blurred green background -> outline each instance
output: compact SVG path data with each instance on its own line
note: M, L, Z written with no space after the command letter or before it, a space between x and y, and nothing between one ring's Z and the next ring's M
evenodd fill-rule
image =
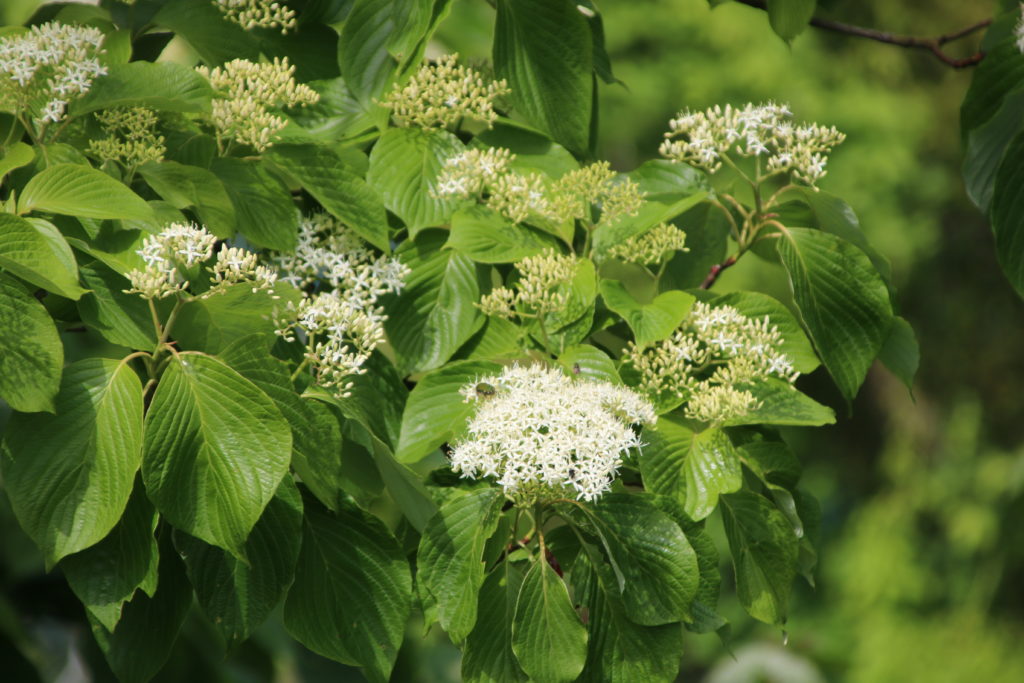
M680 680L714 682L1024 681L1024 380L1024 306L998 271L988 224L966 199L959 173L961 156L958 109L972 74L948 68L929 54L809 29L789 47L771 33L764 12L730 3L711 11L706 0L606 0L600 3L613 69L625 86L602 86L599 155L625 171L654 156L667 122L679 109L771 99L789 103L798 118L836 126L847 134L820 186L852 204L870 241L891 260L902 311L918 335L923 359L913 394L879 367L873 370L850 415L831 428L786 433L805 465L805 484L823 503L823 520L817 588L799 584L786 633L750 620L735 602L724 599L723 609L734 625L730 654L715 636L689 636ZM85 633L67 629L81 609L56 577L42 575L40 558L12 521L6 499L0 500L1 580L7 599L0 602L0 630L17 637L49 679L86 680L83 667L95 671L93 680L105 680L100 656ZM272 619L255 641L224 659L209 630L193 617L162 681L363 680L358 673L317 658L290 644ZM921 36L938 35L973 23L991 14L994 3L953 0L836 0L820 13L851 23ZM426 638L414 623L393 680L429 683L458 680L458 654L435 628ZM437 50L487 58L494 10L483 0L458 0L438 39ZM749 257L723 275L714 289L759 288L785 297L785 277L776 266ZM1 680L34 680L9 641L0 639ZM842 410L838 396L820 372L800 380L805 391ZM950 45L950 53L967 56L977 46L978 37ZM65 658L72 641L86 645L83 654ZM26 629L17 627L15 614L34 614Z

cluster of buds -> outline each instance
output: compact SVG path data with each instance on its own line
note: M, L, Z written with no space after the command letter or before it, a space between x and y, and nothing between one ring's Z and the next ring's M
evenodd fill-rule
M55 123L63 120L68 103L82 96L90 89L94 79L108 72L99 60L105 35L97 28L50 22L32 27L26 32L0 38L0 99L17 111L28 110L39 124Z
M466 478L491 477L517 505L524 505L571 496L584 501L593 501L609 489L625 455L642 445L632 425L652 424L656 418L653 405L630 389L608 383L570 377L558 370L539 365L521 366L515 365L504 369L499 375L483 377L461 388L465 401L478 404L463 438L452 446L451 468Z
M440 57L435 64L424 64L404 86L396 84L381 104L392 111L396 124L407 127L444 128L455 125L467 118L483 122L490 127L498 117L493 105L497 98L508 95L510 91L505 80L494 81L486 78L476 70L457 64L457 53Z
M126 293L136 293L147 299L161 299L189 289L189 278L198 274L203 264L213 257L213 251L217 238L202 227L191 224L176 223L168 226L159 234L146 237L138 253L145 263L145 268L132 270L127 274L132 286ZM264 290L272 291L277 275L273 269L258 265L256 255L239 249L222 245L215 262L210 269L210 287L199 296L204 298L225 292L228 286L244 282L251 284L253 292Z
M159 120L157 114L151 110L141 107L117 108L97 113L96 118L107 134L106 138L90 141L89 152L103 161L117 162L125 167L132 168L149 161L159 161L163 159L166 150L164 137L155 131Z
M689 418L711 423L718 423L744 416L761 405L746 387L772 376L794 383L798 375L788 357L779 351L783 338L777 327L771 324L767 316L760 319L746 317L730 306L713 307L698 301L688 316L670 338L645 347L630 346L625 355L626 361L637 370L640 376L639 388L650 396L660 399L673 398L686 403L685 414Z
M212 119L219 146L226 138L249 146L262 153L274 143L278 134L287 124L282 116L272 113L271 109L313 104L319 101L319 94L307 86L296 82L293 76L295 67L289 64L287 58L275 58L273 62L257 63L241 59L236 59L213 69L203 66L196 67L197 71L209 80L217 95L212 104Z
M296 12L280 2L264 0L215 0L215 4L228 19L240 25L244 30L250 30L254 28L279 29L282 34L286 34L297 27Z
M600 161L567 173L552 184L551 191L553 211L558 220L581 219L589 221L593 205L601 209L600 223L610 223L625 215L635 215L643 203L643 196L636 183L627 178L616 183L616 173L607 161Z
M571 255L560 255L551 248L541 253L524 259L516 264L520 277L514 284L514 290L506 287L495 288L481 299L478 306L485 314L507 318L541 318L547 314L564 308L567 300L567 288L577 273L578 261Z
M365 372L363 365L384 338L383 324L387 317L377 300L385 294L400 291L409 272L409 268L394 258L375 255L356 234L327 214L319 213L303 219L300 224L298 244L293 254L277 253L271 257L283 281L291 283L303 292L304 298L297 307L289 303L282 311L277 311L278 334L288 341L295 341L301 336L318 384L331 389L340 397L346 397L352 385L351 377Z
M660 264L672 254L677 251L689 251L685 246L686 235L684 231L672 224L663 222L643 233L629 238L623 242L612 246L608 251L608 256L625 262L643 265Z
M721 167L723 156L733 153L746 157L763 157L768 174L788 173L811 186L824 175L828 152L845 139L845 135L833 128L811 124L793 125L792 114L786 106L768 103L760 105L748 104L741 109L727 105L723 108L718 106L703 112L685 111L669 122L670 129L660 149L662 155L672 160L689 163L714 173Z

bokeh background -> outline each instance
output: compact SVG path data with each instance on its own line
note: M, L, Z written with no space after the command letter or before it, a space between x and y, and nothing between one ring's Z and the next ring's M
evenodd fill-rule
M1024 369L1024 306L998 270L988 224L966 198L960 176L962 155L957 113L972 74L943 65L927 53L809 29L789 47L770 32L765 13L732 2L710 10L707 0L605 0L600 3L613 70L624 85L601 86L599 155L625 171L654 156L668 119L681 109L771 99L788 103L799 118L836 126L849 137L833 155L822 187L852 204L869 239L892 263L902 314L917 332L922 356L913 394L880 367L875 367L848 417L822 371L801 380L804 390L839 409L841 418L835 427L786 433L805 466L805 485L823 504L823 520L817 586L799 583L786 632L757 623L726 597L721 608L733 624L729 648L714 636L689 636L679 680L721 683L849 681L1024 682ZM43 575L39 556L14 523L6 499L0 496L0 681L112 681L81 622L81 608L56 576ZM318 658L290 643L274 619L251 642L225 657L208 627L193 615L161 681L360 681L359 673ZM819 12L850 23L925 37L945 33L990 16L994 2L951 0L835 0ZM413 624L392 680L425 683L458 681L458 653L435 628L424 638L421 624ZM434 47L482 60L488 56L494 13L485 0L458 0ZM751 256L723 275L714 289L757 288L787 297L782 270ZM979 37L950 45L950 52L967 56L977 47Z

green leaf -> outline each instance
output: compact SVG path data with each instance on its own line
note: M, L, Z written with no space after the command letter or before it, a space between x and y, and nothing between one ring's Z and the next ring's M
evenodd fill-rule
M633 332L636 345L640 348L664 339L672 334L688 314L695 300L692 295L679 291L663 292L648 304L641 304L628 292L623 284L616 280L601 279L600 290L605 304L625 321Z
M402 641L411 606L412 592L410 570L401 547L379 519L348 504L334 514L306 495L301 548L294 582L286 599L283 618L289 634L312 651L340 662L362 666L369 681L382 683L387 681Z
M224 638L229 648L245 640L267 617L284 595L293 578L298 557L302 530L302 499L293 481L287 475L281 482L274 497L267 506L245 544L246 565L220 549L185 534L175 534L175 544L184 561L200 607Z
M968 195L978 208L987 214L991 205L997 171L1004 160L1004 154L1009 144L1024 126L1024 89L1009 93L996 113L984 123L970 131L966 131L967 137L964 156L963 175Z
M522 584L523 574L512 562L502 562L487 575L479 592L477 613L488 616L478 620L463 646L462 668L461 672L464 683L524 683L528 679L520 667L511 647L512 630L516 603Z
M71 588L93 618L109 631L113 631L121 618L123 605L139 588L152 598L157 587L158 546L154 533L157 522L157 515L140 482L135 487L122 517L110 533L96 545L64 558L60 563L60 567Z
M401 294L382 297L381 304L389 312L385 327L388 339L395 353L399 371L402 375L440 367L477 330L483 319L475 305L481 295L475 266L467 256L452 250L440 250L446 236L445 232L431 230L405 242L397 252L399 259L411 269Z
M576 3L569 0L498 0L493 59L497 76L506 79L512 92L511 97L516 109L530 122L578 156L584 155L589 146L594 86L591 32L586 19L576 8Z
M639 191L644 194L645 199L666 202L672 202L698 193L707 192L709 188L708 176L689 165L675 162L665 159L650 159L628 173L628 178L637 184Z
M79 299L85 291L78 284L78 268L70 246L54 225L42 219L26 219L7 213L0 213L0 266L33 285L71 299Z
M204 299L193 299L184 304L174 326L174 336L182 348L217 353L233 341L249 335L257 334L261 336L267 349L275 342L273 314L275 307L284 307L289 302L297 303L302 295L290 285L280 283L275 285L274 295L262 289L253 293L251 284L239 283L227 287L220 293Z
M53 321L43 305L18 281L5 274L0 274L0 396L15 410L26 412L54 411L54 399L59 389L64 356L62 343Z
M760 407L741 416L729 419L724 424L728 426L764 424L802 426L818 426L835 423L835 416L832 409L815 401L785 381L777 378L767 378L743 387L751 392L755 398L761 403Z
M886 285L861 249L833 235L811 229L791 228L778 241L778 251L789 276L791 286L801 317L820 356L843 395L850 401L855 396L871 364L881 349L890 328L893 314Z
M987 32L983 45L986 55L974 70L970 86L962 102L960 114L962 131L965 136L994 116L1008 94L1018 88L1024 80L1024 55L1016 45L1015 27L1019 20L1019 13L1015 9L997 16Z
M512 629L512 648L523 671L533 680L543 683L569 682L575 680L583 668L587 653L587 631L574 609L565 584L544 558L534 559L532 566L523 579L516 605Z
M378 192L353 170L348 162L336 152L326 147L312 144L300 145L289 145L279 144L270 149L264 157L295 178L330 213L341 220L369 243L386 252L390 251L387 221L383 202Z
M760 441L745 444L740 448L741 456L744 464L762 483L780 511L784 514L790 523L795 536L801 539L804 535L804 527L798 511L793 493L800 475L800 465L785 442L771 441Z
M496 317L487 317L479 330L458 350L452 359L477 359L494 360L514 357L520 354L519 342L520 330L516 324L508 320Z
M16 169L26 166L34 161L35 157L35 150L29 145L22 142L16 142L11 144L6 148L6 152L0 160L0 182L10 172Z
M640 468L647 490L673 497L683 503L686 515L698 521L708 516L715 509L720 494L738 491L742 484L742 473L739 458L729 438L720 428L710 428L698 433L678 423L663 417L659 419L655 430L644 430L644 437L649 443L639 458Z
M208 80L184 63L136 61L109 66L107 75L98 79L84 96L70 103L69 112L71 116L77 116L91 112L118 107L143 107L154 110L201 113L210 111L213 92Z
M234 235L236 224L236 212L230 196L219 178L207 169L166 160L161 162L149 162L139 167L138 171L157 194L177 209L194 209L200 220L209 231L221 239L228 239Z
M1019 190L1024 179L1024 165L1021 161L1021 154L1024 149L1024 133L1020 133L1013 139L1004 154L1004 160L996 173L991 211L992 228L995 236L996 255L1007 278L1020 295L1024 296L1024 215L1021 210L1024 205L1024 195Z
M484 580L485 566L483 556L484 546L497 528L504 496L495 488L483 488L454 498L444 505L426 526L421 537L417 557L417 581L421 591L426 591L437 606L437 619L454 643L460 643L470 634L477 620L478 593Z
M440 446L462 432L466 421L475 409L475 405L466 402L460 392L461 388L483 376L497 373L502 369L499 364L486 361L471 360L451 363L424 375L409 394L402 417L401 433L395 455L399 462L414 463L424 458Z
M792 363L795 370L803 374L810 373L819 366L820 362L810 342L794 314L783 304L770 296L757 292L730 292L713 300L715 306L726 305L731 306L747 317L761 319L767 316L771 324L777 328L784 339L778 348Z
M484 206L473 205L455 212L451 219L451 232L447 244L478 263L511 263L539 253L546 249L559 249L559 241L552 235L527 225L511 223L497 212Z
M283 251L293 251L297 241L299 214L290 194L281 182L267 171L261 162L222 157L214 160L210 170L221 180L234 207L237 229L252 243L262 247Z
M920 350L911 324L901 317L895 316L889 334L879 354L879 360L899 379L906 385L909 391L913 392L913 382L919 366L920 358Z
M121 619L113 631L108 630L90 614L89 618L92 632L112 671L122 683L145 683L163 668L172 650L179 630L192 603L192 592L182 564L169 541L169 533L160 541L159 580L155 594L151 597L144 593L138 593L123 607Z
M150 310L146 301L136 294L124 293L131 286L129 280L98 261L80 267L82 282L91 290L79 300L78 310L83 322L89 327L97 331L109 342L133 349L151 349L155 347L157 339Z
M581 344L567 347L558 358L558 364L568 375L594 381L601 381L616 384L622 383L613 360L603 351L591 345Z
M816 8L816 0L767 0L767 10L770 24L775 33L788 43L804 30L813 16Z
M238 24L227 19L214 3L203 0L178 0L164 3L151 22L158 26L169 29L188 43L199 55L204 63L215 66L234 59L258 60L259 54L259 43L254 33L247 32Z
M725 215L718 207L706 202L702 202L671 221L676 225L684 228L687 234L686 245L688 251L675 253L670 259L659 281L659 287L663 290L696 288L706 279L712 267L725 261L729 239L730 225Z
M42 211L87 218L150 220L154 217L152 210L146 202L124 185L101 171L85 166L68 163L58 163L47 168L33 177L26 185L19 198L18 206L19 212Z
M593 233L593 251L595 260L601 262L610 248L633 237L641 235L662 222L667 222L688 211L703 201L708 195L708 191L700 191L678 199L674 195L666 197L666 201L652 200L646 201L635 215L626 215L612 222L600 224Z
M149 497L169 522L180 530L227 551L244 561L244 543L287 471L290 462L291 433L279 410L266 394L215 357L189 352L175 355L161 377L146 416L143 475Z
M351 377L352 385L348 392L349 396L341 398L329 393L330 398L324 399L325 390L312 388L307 390L307 395L317 391L317 398L336 405L345 417L356 421L378 439L389 449L393 449L399 441L403 413L409 392L391 361L378 351L373 353L363 367L366 372Z
M370 155L367 182L381 193L385 207L402 219L413 237L423 228L444 225L460 201L435 197L438 176L446 161L464 151L465 147L457 137L445 130L410 128L389 128L377 141Z
M91 358L74 363L66 368L56 400L56 415L42 413L14 415L8 427L3 462L4 485L19 523L43 552L49 567L64 557L94 545L106 536L120 519L131 494L134 478L141 459L143 402L140 379L128 365L114 360Z
M551 178L556 178L579 168L579 164L570 152L542 133L521 122L509 119L500 119L491 128L476 135L470 146L478 148L497 147L509 149L515 156L509 167L521 173L538 172Z
M785 516L763 497L751 492L743 491L723 497L723 522L732 553L737 585L737 594L745 610L753 617L770 624L783 624L786 620L790 587L795 576L798 551L798 540Z

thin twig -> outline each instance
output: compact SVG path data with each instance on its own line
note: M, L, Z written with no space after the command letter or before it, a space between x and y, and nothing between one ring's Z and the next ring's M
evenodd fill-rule
M735 264L737 260L736 255L732 255L720 264L716 264L711 267L708 274L700 286L700 289L706 290L711 288L721 274L721 272Z
M959 30L934 37L924 37L906 36L840 22L815 16L810 19L810 25L826 30L902 47L928 50L938 59L950 67L958 69L974 66L981 62L985 55L984 51L978 51L967 57L959 59L950 56L942 50L942 46L973 34L989 26L992 22L991 17ZM767 3L763 0L736 0L738 3L762 10L767 11Z

